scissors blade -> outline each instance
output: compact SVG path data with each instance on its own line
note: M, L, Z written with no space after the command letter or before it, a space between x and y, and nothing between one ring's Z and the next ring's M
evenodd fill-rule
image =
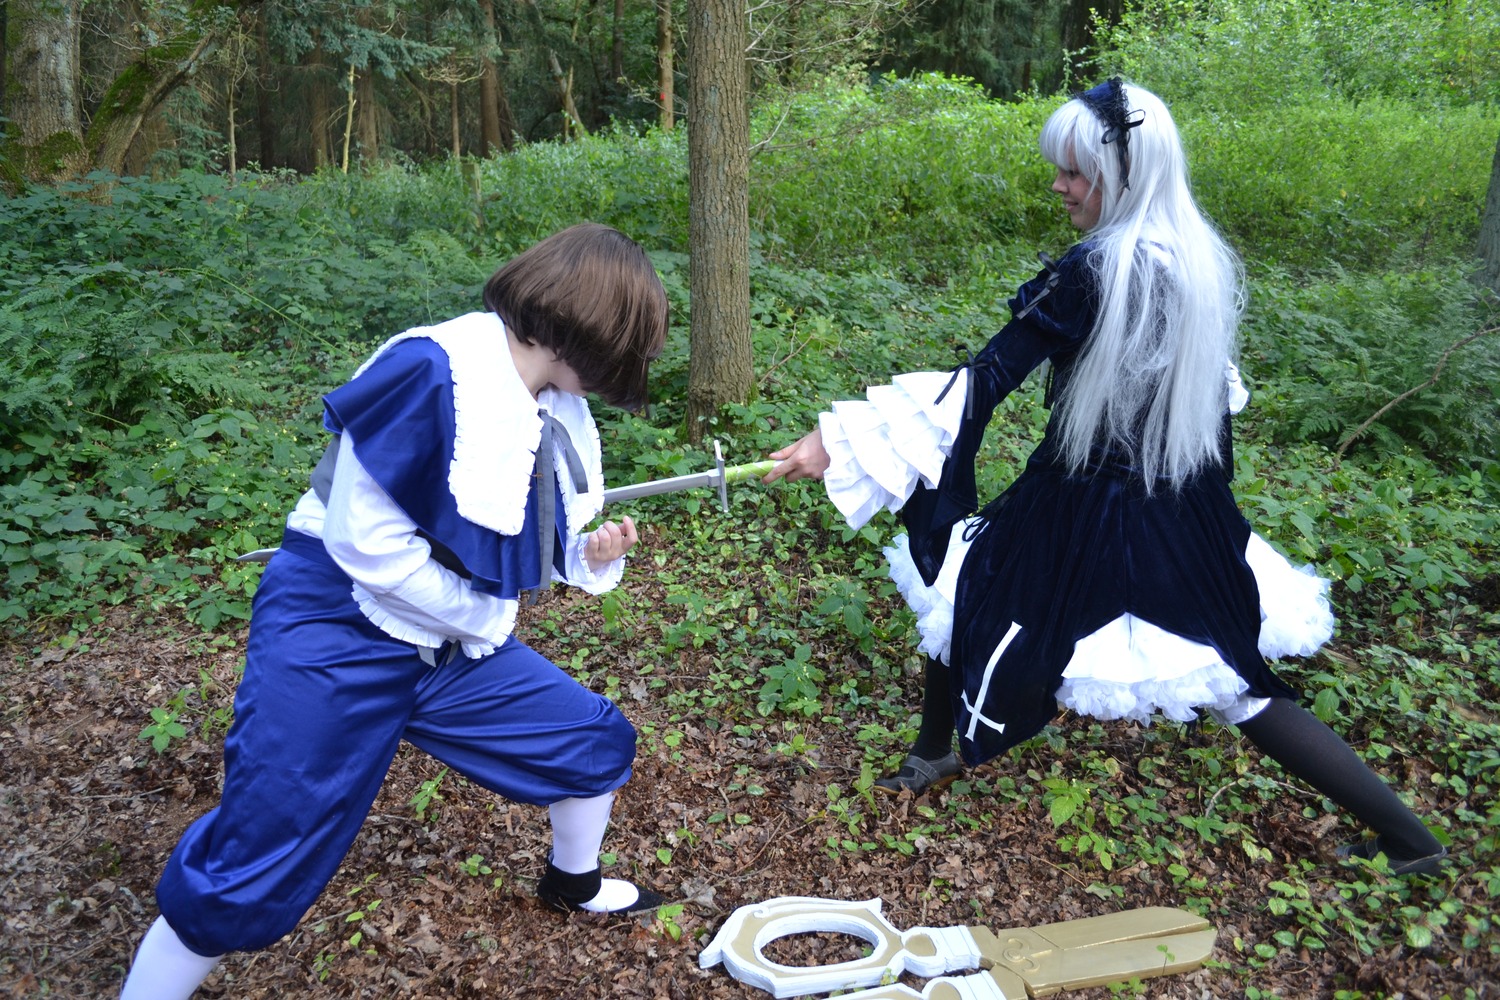
M1212 954L1217 932L1204 918L1184 910L1166 907L1147 907L1114 914L1024 928L1011 928L993 931L980 927L969 927L985 960L994 971L1004 970L1023 979L1028 995L1037 997L1137 978L1147 978L1198 969Z

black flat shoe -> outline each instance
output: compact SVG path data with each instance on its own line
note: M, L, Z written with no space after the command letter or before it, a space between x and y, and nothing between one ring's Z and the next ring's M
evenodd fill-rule
M877 779L874 783L874 789L885 794L895 795L906 789L918 796L931 789L940 789L955 780L962 773L962 766L955 751L933 761L909 753L898 773Z
M1442 847L1436 853L1414 858L1408 858L1388 852L1379 846L1378 837L1366 841L1342 845L1335 850L1335 855L1341 862L1353 859L1372 860L1379 855L1385 855L1391 874L1401 876L1414 875L1429 876L1439 874L1448 857L1448 848Z
M664 903L663 896L620 879L603 879L600 868L586 873L567 873L557 868L549 861L545 872L537 887L537 896L545 905L562 912L629 913L655 909ZM636 891L633 901L628 898L628 888Z

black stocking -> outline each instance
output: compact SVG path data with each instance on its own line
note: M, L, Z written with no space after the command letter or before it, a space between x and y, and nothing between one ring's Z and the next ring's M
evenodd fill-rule
M1237 726L1258 748L1376 832L1380 848L1393 857L1418 858L1440 852L1441 846L1422 822L1340 737L1308 711L1285 698L1273 698L1266 709Z
M910 752L926 760L938 760L952 752L952 742L955 724L950 693L949 666L929 657L924 673L924 686L922 718L918 734Z

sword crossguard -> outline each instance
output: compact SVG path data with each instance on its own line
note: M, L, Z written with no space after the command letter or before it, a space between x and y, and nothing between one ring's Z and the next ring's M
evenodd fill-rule
M730 512L727 494L727 482L725 472L725 465L719 440L715 439L714 444L714 449L716 464L716 474L717 484L722 510L726 513Z

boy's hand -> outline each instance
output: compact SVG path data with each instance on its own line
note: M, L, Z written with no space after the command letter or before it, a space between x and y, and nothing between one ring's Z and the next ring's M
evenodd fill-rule
M613 521L607 521L588 535L584 549L584 557L591 571L598 572L628 552L638 542L638 534L632 519L626 515L619 524Z
M791 445L771 453L769 457L779 463L761 480L768 485L783 477L790 481L806 478L822 479L832 460L824 447L820 429L816 429Z

